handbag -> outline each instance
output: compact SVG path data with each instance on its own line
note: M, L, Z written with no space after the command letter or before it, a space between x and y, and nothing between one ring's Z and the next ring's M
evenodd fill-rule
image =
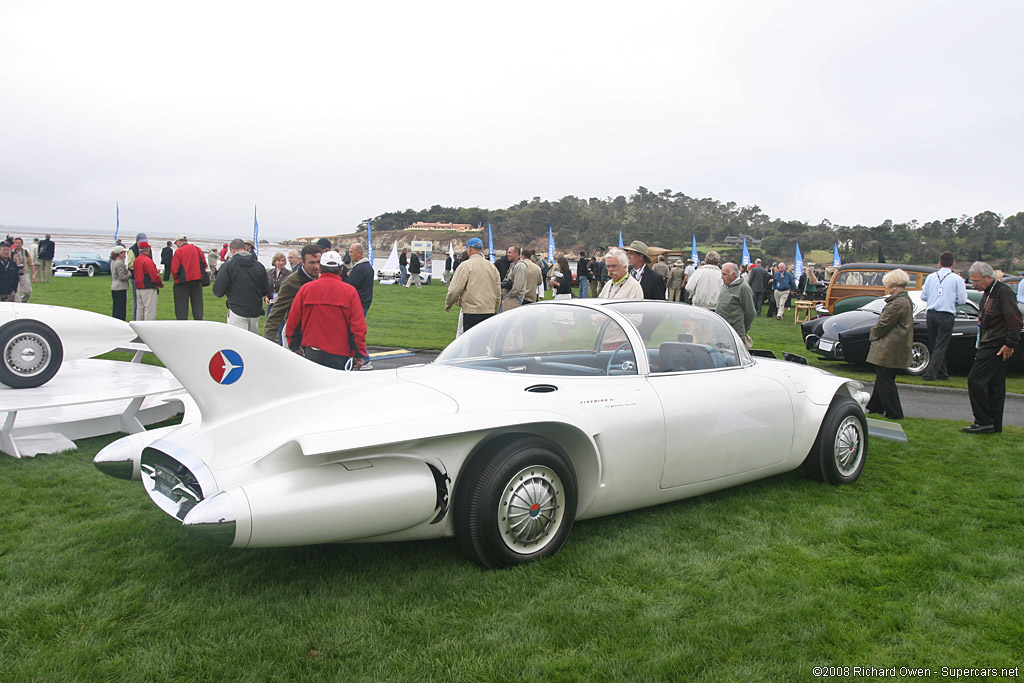
M204 255L200 251L201 277L201 286L204 287L210 286L211 282L211 275Z

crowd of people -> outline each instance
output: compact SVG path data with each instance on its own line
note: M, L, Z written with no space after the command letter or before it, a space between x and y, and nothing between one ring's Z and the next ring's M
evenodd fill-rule
M294 252L274 254L269 271L257 260L253 243L237 238L206 254L181 234L163 248L158 269L146 233L139 233L130 248L119 244L110 252L112 315L127 320L128 289L132 290L132 320L155 320L158 291L173 278L174 309L177 320L203 320L203 287L211 285L214 296L226 299L226 323L257 334L260 316L266 316L263 336L323 365L335 368L372 369L366 345L366 316L372 303L375 274L361 243L351 243L344 258L326 238ZM512 244L493 264L485 256L481 238L469 238L464 252L445 262L445 311L460 307L457 336L495 315L541 300L549 289L556 300L594 296L603 299L649 299L682 302L714 311L729 323L747 348L753 348L750 327L767 300L769 316L781 320L791 294L813 296L822 277L809 267L798 280L783 261L766 269L759 258L748 267L722 261L720 254L712 250L698 266L690 260L667 264L663 255L652 261L647 245L640 241L589 256L581 250L575 274L579 294L573 291L574 272L564 254L549 264L544 255ZM1007 363L1021 339L1024 287L1015 294L987 263L974 262L966 273L975 290L982 292L977 351L967 382L975 422L963 430L969 433L1001 432ZM886 302L871 332L868 362L875 366L876 379L867 410L894 420L904 416L895 379L910 364L913 339L913 305L907 293L908 274L899 268L885 273ZM940 256L939 269L926 277L922 290L931 356L923 377L927 382L949 378L945 362L957 306L966 302L965 278L953 271L954 256L947 251ZM0 242L0 300L28 302L34 282L48 282L55 243L47 236L26 249L20 237ZM399 259L402 286L421 285L422 264L417 254L404 249ZM566 330L558 328L555 334L563 340Z
M42 240L35 238L29 247L25 247L23 238L8 235L0 244L0 301L26 303L30 300L33 289L33 284L50 282L55 246L50 234L46 234Z

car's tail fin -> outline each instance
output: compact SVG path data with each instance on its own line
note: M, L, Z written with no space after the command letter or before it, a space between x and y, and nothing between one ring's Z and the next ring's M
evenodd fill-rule
M324 387L331 382L324 373L341 373L313 363L286 349L257 335L226 324L206 321L148 321L131 323L134 330L174 375L193 398L201 411L205 423L227 416L236 416L240 410L269 399L278 399Z

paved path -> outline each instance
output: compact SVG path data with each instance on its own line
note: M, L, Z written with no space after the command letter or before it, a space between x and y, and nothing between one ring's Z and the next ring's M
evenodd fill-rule
M967 425L974 422L967 391L963 389L934 386L924 386L897 384L904 413L907 417L920 417L938 419L961 420ZM1008 394L1004 406L1004 425L1024 426L1024 394ZM866 388L869 392L873 384L865 383Z
M905 416L964 421L965 426L974 422L967 391L963 389L935 386L925 386L897 384ZM411 356L389 359L373 360L374 369L390 369L415 364L432 362L439 353L435 351L417 351ZM1004 424L1024 427L1024 394L1007 394L1004 410ZM382 348L370 348L371 353L386 350ZM872 383L865 383L866 390L871 392Z

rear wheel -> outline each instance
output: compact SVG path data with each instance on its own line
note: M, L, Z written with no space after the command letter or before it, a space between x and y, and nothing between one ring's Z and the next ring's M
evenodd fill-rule
M848 397L836 397L830 406L821 425L815 443L804 462L804 470L808 478L832 484L845 484L855 482L859 477L865 464L868 442L866 419L860 405L854 400Z
M916 376L923 375L929 364L930 360L930 350L924 342L918 341L914 341L912 345L912 360L906 371L909 375Z
M556 554L565 544L575 518L577 491L575 472L569 460L549 442L539 438L523 438L506 445L491 457L482 456L470 463L462 474L457 489L454 521L456 536L463 551L469 558L488 568L509 567Z
M45 384L56 374L63 360L63 349L60 339L52 329L39 322L31 320L16 320L0 328L0 382L12 388L33 388Z

